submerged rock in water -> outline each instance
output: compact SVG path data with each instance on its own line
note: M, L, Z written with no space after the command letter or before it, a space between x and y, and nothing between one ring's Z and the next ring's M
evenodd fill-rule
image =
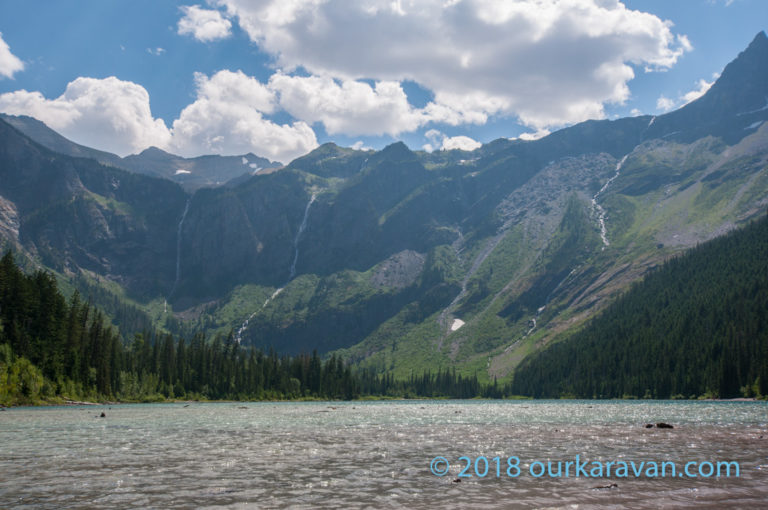
M651 423L646 423L643 427L643 428L650 429L656 427L656 428L665 429L673 429L674 427L673 425L662 422L659 422L655 424L655 425Z

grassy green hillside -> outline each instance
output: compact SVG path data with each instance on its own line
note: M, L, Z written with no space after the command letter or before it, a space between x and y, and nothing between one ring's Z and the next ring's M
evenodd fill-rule
M516 371L512 388L513 393L542 397L574 396L588 398L641 397L666 398L759 396L768 394L768 243L768 218L763 218L744 228L709 242L671 260L637 284L578 333L526 358Z

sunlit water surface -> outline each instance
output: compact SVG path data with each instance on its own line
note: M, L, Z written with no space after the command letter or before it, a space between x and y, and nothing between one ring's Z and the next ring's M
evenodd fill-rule
M0 411L0 507L25 508L213 508L217 507L284 508L592 508L727 507L756 508L768 506L768 404L760 402L741 402L409 401L405 402L160 404L81 407L18 408ZM531 476L528 470L534 461L572 461L578 454L583 461L674 461L680 466L689 461L739 461L740 477L680 478L602 478ZM493 461L486 477L458 478L461 456L503 459L499 478ZM451 462L450 473L439 478L430 472L430 460L439 454ZM521 475L515 479L505 476L507 456L520 457ZM643 424L665 422L675 425L673 430L645 429Z

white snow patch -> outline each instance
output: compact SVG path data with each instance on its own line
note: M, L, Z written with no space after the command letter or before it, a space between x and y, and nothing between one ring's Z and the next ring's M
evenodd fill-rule
M465 322L460 319L456 318L453 322L451 326L451 331L455 331L461 328L465 323Z
M748 126L743 129L748 130L749 130L757 128L765 122L763 121L757 121Z
M242 164L245 165L249 165L249 162L247 158L246 157L242 157Z
M190 171L183 169L177 169L174 175L178 175L191 174L191 171Z

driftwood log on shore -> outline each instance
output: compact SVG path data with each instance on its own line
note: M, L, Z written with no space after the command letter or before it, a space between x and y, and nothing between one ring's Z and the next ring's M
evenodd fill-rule
M81 406L93 406L102 405L102 404L91 402L83 401L65 400L65 401L64 405Z

